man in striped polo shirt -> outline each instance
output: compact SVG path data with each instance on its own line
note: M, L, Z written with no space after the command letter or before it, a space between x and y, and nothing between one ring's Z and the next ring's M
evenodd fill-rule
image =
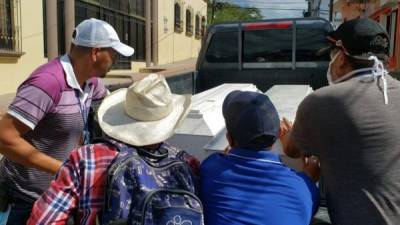
M3 204L2 211L3 219L9 212L7 225L20 224L25 224L29 216L34 201L46 190L62 163L67 157L70 150L84 143L88 143L87 114L92 101L100 100L106 95L107 91L98 78L104 76L110 69L114 61L117 52L125 56L132 56L134 49L121 43L115 30L106 22L92 18L84 21L77 26L74 32L70 53L55 59L37 68L19 87L14 100L9 107L7 113L0 122L0 153L6 157L0 162L0 193L6 193L0 200L9 199L8 204Z

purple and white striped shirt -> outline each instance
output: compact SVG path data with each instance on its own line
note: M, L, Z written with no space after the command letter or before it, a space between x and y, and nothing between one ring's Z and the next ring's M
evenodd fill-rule
M72 149L78 147L80 143L84 126L84 121L81 112L81 104L85 104L86 108L90 107L92 101L100 100L106 95L107 91L104 86L98 78L94 77L88 80L82 90L77 81L68 56L64 55L45 64L36 69L19 87L15 98L11 104L7 113L19 120L32 129L23 136L27 141L42 152L61 161L65 160ZM27 168L7 159L0 162L0 180L4 180L9 185L15 196L30 201L37 199L49 185L54 176L45 172L32 168Z

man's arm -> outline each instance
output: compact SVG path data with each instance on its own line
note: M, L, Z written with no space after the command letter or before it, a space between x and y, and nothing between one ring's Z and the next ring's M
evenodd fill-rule
M284 153L288 156L292 158L299 158L303 156L303 152L297 147L291 137L291 135L292 123L288 120L285 118L283 118L280 125L280 140L282 145L282 149Z
M284 153L288 156L292 158L302 158L303 162L303 167L302 171L307 175L316 183L320 178L320 165L319 160L317 157L307 154L300 150L300 149L294 142L291 136L292 123L284 117L281 122L280 133L280 140L282 145L282 149Z
M30 130L34 130L37 124L49 113L55 108L60 98L61 87L59 82L52 73L44 72L45 73L38 72L28 77L18 88L15 98L11 103L6 114L0 121L0 153L5 155L9 159L27 167L32 167L53 174L55 174L63 162L61 162L45 154L28 142L23 138L24 134ZM71 150L66 148L66 151Z
M27 167L33 167L46 172L53 174L55 174L61 166L62 162L47 155L39 151L21 136L31 129L28 126L8 114L6 114L0 121L0 153L9 159Z

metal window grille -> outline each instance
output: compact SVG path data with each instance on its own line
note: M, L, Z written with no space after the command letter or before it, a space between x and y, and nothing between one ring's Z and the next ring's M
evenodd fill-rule
M183 21L181 19L181 5L180 7L179 3L175 3L174 8L174 28L175 32L177 32L179 33L183 31Z
M195 34L196 38L202 37L201 36L200 21L200 16L198 15L196 15L195 22Z
M17 52L22 52L21 29L21 23L20 0L0 0L0 51Z
M204 16L203 16L201 20L201 32L200 30L201 36L204 36L206 27L206 20Z
M145 32L144 3L145 0L75 0L75 23L76 25L88 18L97 18L106 21L115 28L122 42L129 45L135 49L135 54L130 57L126 57L118 56L114 65L113 64L113 69L131 69L131 60L140 61L144 61L145 57ZM58 35L59 43L59 54L64 54L66 50L63 46L65 41L64 34L65 30L64 23L64 14L63 5L65 0L58 0L58 23L59 31ZM46 39L45 42L45 54L47 53L46 44Z
M192 16L192 15L189 9L187 10L186 11L186 35L188 36L192 36L193 34Z

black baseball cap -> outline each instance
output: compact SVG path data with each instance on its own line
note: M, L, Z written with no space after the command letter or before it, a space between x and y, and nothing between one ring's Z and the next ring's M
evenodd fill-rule
M265 94L249 91L233 91L227 95L223 103L222 110L228 132L232 137L238 143L239 147L256 150L268 147L273 144L279 135L280 125L280 121L278 113L272 102L270 100Z
M320 50L319 49L318 55L324 55L334 47L341 48L345 54L356 59L367 60L370 56L374 55L379 58L383 58L387 57L389 50L389 36L386 30L377 22L371 19L367 18L359 18L355 19L349 20L343 23L334 31L328 34L327 38L331 45Z

